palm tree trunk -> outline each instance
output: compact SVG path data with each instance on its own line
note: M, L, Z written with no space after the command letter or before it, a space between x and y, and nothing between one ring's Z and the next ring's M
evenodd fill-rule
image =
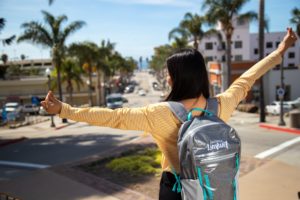
M89 65L89 103L91 107L93 106L93 102L92 89L92 68L90 64Z
M197 50L198 48L198 44L197 37L194 37L194 44L193 44L195 49Z
M68 80L68 83L67 90L69 94L69 99L70 97L69 104L72 105L73 105L73 88L71 80Z
M259 60L263 59L264 55L264 0L260 0L259 5L259 45ZM263 75L260 80L260 122L264 122L266 121L265 117L265 113L264 92L264 86Z
M100 70L97 70L97 81L98 95L98 106L101 106L102 100L101 102L102 98L101 91L102 90L101 86L101 82L100 77L101 79L100 75L101 76Z
M52 50L52 62L56 69L57 73L57 81L59 96L59 100L62 101L63 101L62 87L61 83L61 79L60 64L61 64L60 62L60 58L58 54L58 50L56 46L54 46ZM62 121L63 123L67 123L67 119L63 118Z
M227 70L226 85L226 86L228 89L231 83L231 36L233 35L229 34L226 34L226 46L227 44L226 53L226 61L227 67L226 72Z

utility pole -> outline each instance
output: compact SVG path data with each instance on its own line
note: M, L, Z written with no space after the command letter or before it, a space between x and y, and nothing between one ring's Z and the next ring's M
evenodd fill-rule
M259 34L258 32L259 38L258 42L259 50L259 60L263 59L264 57L264 26L265 28L264 19L264 0L260 0L259 3ZM260 122L264 122L266 121L265 112L264 92L264 88L263 75L260 80Z
M284 88L285 88L284 85L284 69L283 62L284 64L283 60L285 59L282 59L282 63L280 67L281 75L281 85L280 87L277 91L277 95L279 96L280 102L280 119L278 125L281 126L285 126L286 124L284 120L283 114L284 116L283 107L283 103L285 91Z

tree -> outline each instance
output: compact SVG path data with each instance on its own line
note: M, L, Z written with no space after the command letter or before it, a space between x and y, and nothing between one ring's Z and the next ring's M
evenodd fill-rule
M69 96L69 102L72 106L73 102L73 98L74 86L75 84L77 86L77 90L80 90L80 85L81 87L84 83L81 77L82 71L80 66L73 60L69 58L62 60L61 71L61 79L62 83L66 83L66 91L68 92ZM57 81L54 81L52 85L53 89L57 87ZM57 73L55 69L54 74L54 76L57 76Z
M79 65L80 67L81 65L83 69L88 75L89 98L89 102L90 106L93 106L93 95L92 97L93 87L92 78L93 72L93 68L95 65L97 58L98 60L97 46L95 43L87 41L78 43L73 43L69 46L68 50L71 56L77 57Z
M187 38L191 38L193 41L193 45L195 49L199 49L198 48L200 40L203 38L205 32L202 30L202 26L204 22L205 24L205 17L200 16L196 14L193 15L193 14L189 12L185 14L184 18L180 23L179 27L173 29L169 34L169 39L175 36L172 35L179 33L184 37Z
M296 26L296 31L298 36L300 37L300 9L296 8L294 8L291 13L292 13L292 19L291 17L290 22Z
M0 39L0 41L1 41L3 45L10 45L16 37L17 36L13 35L9 37L4 39ZM2 29L4 29L6 21L4 18L0 18L0 33Z
M6 54L2 54L1 56L1 60L5 65L7 63L8 59L8 55Z
M99 94L98 95L98 106L101 106L104 101L104 99L102 93L102 88L101 81L102 73L104 76L104 80L102 81L105 81L107 76L109 76L110 72L110 69L109 62L112 56L115 52L115 43L111 43L108 39L108 41L102 40L100 46L98 47L97 48L98 59L96 59L97 80L97 85Z
M66 15L61 15L56 17L45 11L41 11L43 15L45 24L42 24L36 21L34 21L23 23L21 27L25 30L18 39L18 42L28 41L34 44L43 46L51 49L52 62L57 72L57 83L59 95L59 99L62 101L63 97L62 94L61 77L60 73L61 69L62 58L64 57L65 43L67 38L72 34L84 26L86 22L80 21L76 21L72 22L68 25L63 28L62 25L68 19Z
M164 90L166 87L166 73L165 75L166 70L165 65L166 59L170 56L175 52L174 48L170 45L166 44L167 45L162 45L154 48L154 55L153 55L151 60L149 63L149 67L155 71L156 73L157 79L162 85Z
M226 42L226 61L227 67L226 72L227 70L226 86L229 87L231 80L231 50L232 36L234 32L234 28L233 24L234 20L241 20L239 21L257 19L257 14L251 11L241 14L240 11L242 8L249 0L234 0L230 1L226 0L204 0L203 9L207 9L207 19L209 23L215 25L219 22L221 25L221 29L224 33Z
M54 0L48 0L48 4L51 5L53 4Z

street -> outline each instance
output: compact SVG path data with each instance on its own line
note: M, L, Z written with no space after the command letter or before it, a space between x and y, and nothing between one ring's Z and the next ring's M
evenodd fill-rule
M88 124L71 122L71 125L57 130L50 128L50 120L39 124L12 129L6 129L0 130L0 140L4 140L24 137L28 138L26 140L16 143L0 147L0 182L5 181L14 180L20 177L28 177L38 169L64 164L80 160L90 156L105 152L123 143L137 138L143 133L138 131L122 131L110 128L90 126ZM258 114L253 114L243 113L236 111L229 122L238 132L242 141L242 156L257 159L266 160L266 162L277 161L293 167L300 170L300 138L297 134L293 134L281 132L260 128L257 123L259 119ZM123 95L130 101L124 106L132 107L143 106L152 103L157 103L160 99L160 92L153 90L151 84L155 81L154 77L146 72L138 72L134 78L147 93L146 96L139 96L136 91L133 93ZM267 117L267 120L277 124L278 117ZM56 115L55 122L57 126L62 126L61 121ZM269 152L262 155L265 151ZM285 145L279 146L285 143Z

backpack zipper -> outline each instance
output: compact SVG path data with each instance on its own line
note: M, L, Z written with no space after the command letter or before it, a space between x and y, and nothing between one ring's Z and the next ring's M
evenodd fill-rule
M191 133L191 134L185 134L183 138L180 140L184 141L186 137L190 136L192 134L195 134L196 130L200 128L201 127L197 127L191 130L188 131ZM220 124L215 122L214 123L206 124L207 125L202 125L201 128L204 127L213 125Z
M236 156L238 154L236 153L232 153L230 154L225 155L214 157L215 158L203 159L198 158L200 157L195 157L195 160L200 161L200 164L212 163L213 162L218 162L222 161L227 160Z

